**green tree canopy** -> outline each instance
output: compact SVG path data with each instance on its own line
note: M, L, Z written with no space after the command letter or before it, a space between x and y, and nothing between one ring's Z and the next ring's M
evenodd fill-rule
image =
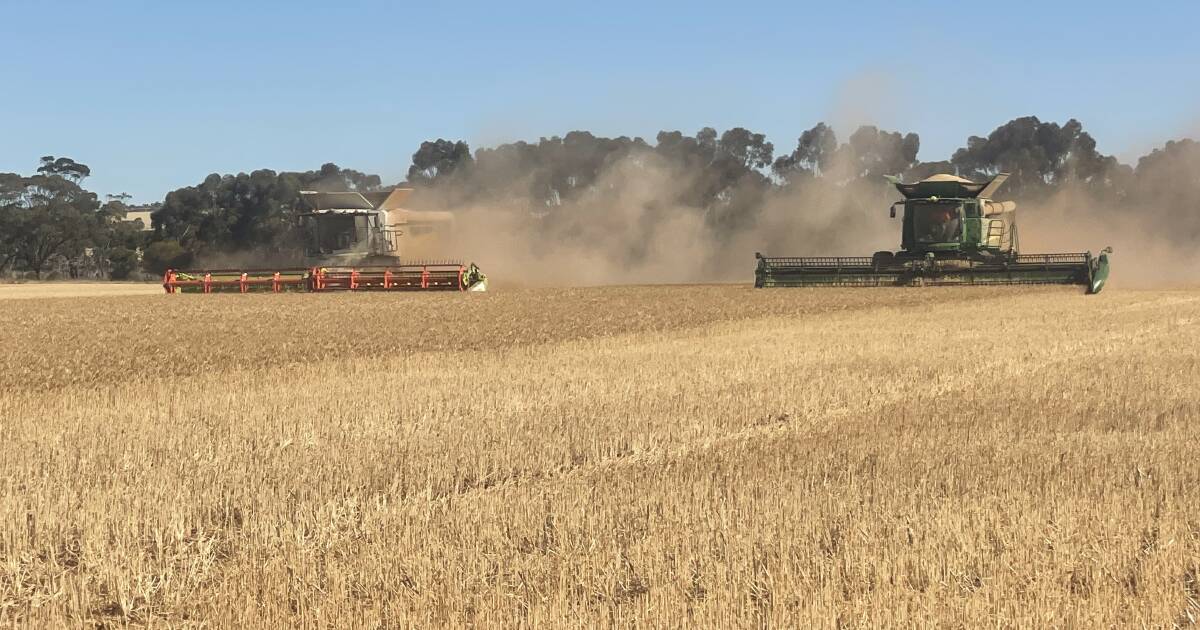
M1111 188L1122 185L1131 171L1121 168L1116 159L1097 152L1096 142L1077 120L1071 119L1063 125L1040 121L1037 117L1029 116L1015 119L999 127L986 137L973 136L967 139L967 145L954 153L951 162L962 176L982 180L989 178L1000 172L1011 173L1005 188L1010 195L1026 197L1044 195L1059 186L1072 183L1098 188Z
M198 185L181 188L168 193L163 203L151 216L157 239L175 241L192 252L237 251L257 249L275 253L296 246L296 204L300 190L343 191L370 191L380 189L380 176L367 174L328 163L316 171L279 173L265 169L233 175L211 174Z
M18 263L39 277L56 258L71 259L78 257L86 248L101 238L110 225L107 216L99 212L100 204L96 195L84 189L78 184L91 170L67 158L43 157L38 175L25 176L9 173L0 175L0 272Z
M408 178L410 182L431 184L451 176L456 172L469 168L473 161L468 144L462 141L454 142L440 138L435 141L424 141L412 156L412 164L408 170Z

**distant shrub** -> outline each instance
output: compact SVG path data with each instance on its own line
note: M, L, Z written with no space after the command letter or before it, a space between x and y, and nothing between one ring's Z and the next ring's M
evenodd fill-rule
M142 266L145 271L157 275L163 274L167 269L185 267L191 264L192 254L176 241L172 240L154 242L143 251Z

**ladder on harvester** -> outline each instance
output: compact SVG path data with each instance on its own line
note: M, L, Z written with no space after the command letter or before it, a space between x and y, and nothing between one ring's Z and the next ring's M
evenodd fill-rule
M1003 243L1005 235L1004 225L1002 221L994 220L989 222L986 238L986 243L988 247L994 247L998 249L1003 249Z
M989 222L985 242L988 248L993 248L1003 251L1015 251L1018 247L1017 243L1016 228L1015 224L1010 229L1006 229L1005 222L998 220L993 220Z

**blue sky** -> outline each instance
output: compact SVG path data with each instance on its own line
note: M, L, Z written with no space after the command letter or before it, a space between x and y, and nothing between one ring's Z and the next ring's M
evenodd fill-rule
M1101 150L1129 161L1170 138L1200 134L1200 2L813 3L499 2L100 2L0 0L0 171L31 172L42 154L66 155L93 167L87 186L100 193L130 192L137 201L155 201L171 189L200 182L210 172L311 169L329 161L400 181L419 142L439 137L466 140L474 147L586 129L604 135L653 136L660 129L743 126L768 134L778 153L790 151L801 131L824 119L844 135L862 122L921 134L923 160L946 158L972 134L983 135L1013 117L1030 114L1060 122L1076 116L1097 139Z

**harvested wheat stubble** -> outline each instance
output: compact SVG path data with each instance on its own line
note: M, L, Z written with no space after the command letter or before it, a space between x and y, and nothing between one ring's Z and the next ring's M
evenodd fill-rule
M46 283L16 283L12 284L0 283L0 301L15 299L61 298L124 296L162 294L162 287L155 283L76 282L50 282Z
M1060 289L806 290L769 292L719 286L525 291L477 296L195 296L31 302L0 312L5 362L23 376L3 381L0 405L4 492L0 501L0 622L260 625L702 626L1171 625L1199 614L1200 530L1195 418L1200 414L1200 291L1121 292L1089 297Z

